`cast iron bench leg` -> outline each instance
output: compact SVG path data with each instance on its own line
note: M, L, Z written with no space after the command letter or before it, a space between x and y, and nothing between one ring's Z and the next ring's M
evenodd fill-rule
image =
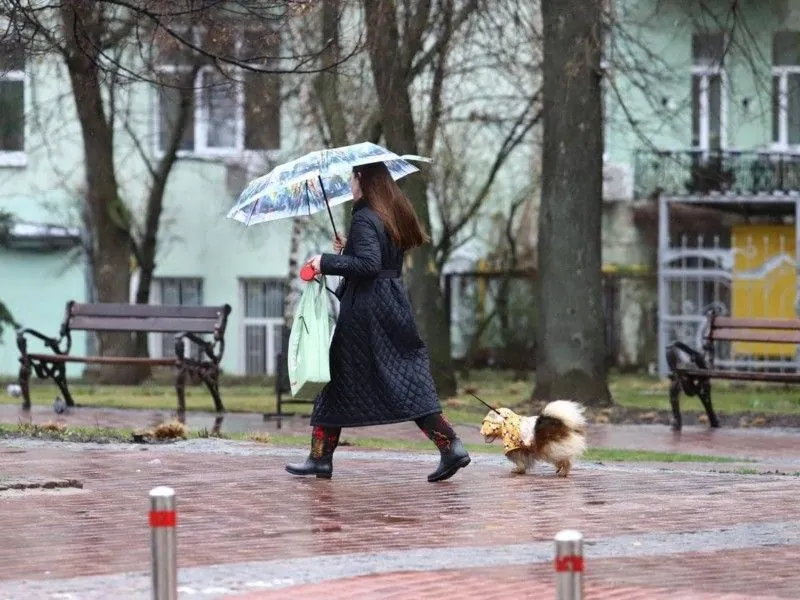
M176 386L177 402L177 414L179 422L184 422L186 409L185 400L185 391L187 375L187 370L184 365L180 365L177 370L175 388Z
M699 390L698 395L703 405L709 420L709 426L713 428L719 428L720 424L713 408L711 397L711 384L710 379L708 379L702 383Z
M211 372L205 371L201 372L201 376L204 383L212 396L216 411L220 413L224 412L224 408L219 391L219 373L217 369L213 369Z
M680 395L681 387L680 380L677 374L673 374L669 390L670 401L672 412L671 426L673 431L681 431L682 427L682 418L680 410Z
M30 388L31 368L30 359L26 357L20 359L19 383L23 400L22 409L27 411L31 410Z
M68 407L74 407L74 402L68 387L66 376L66 364L63 362L58 362L53 365L52 374L54 381L61 392L65 402Z

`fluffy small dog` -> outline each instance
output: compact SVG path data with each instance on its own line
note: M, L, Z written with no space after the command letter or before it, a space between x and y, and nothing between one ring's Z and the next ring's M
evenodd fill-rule
M522 474L532 467L537 460L552 463L555 467L557 476L565 477L569 475L574 460L581 456L586 449L586 420L584 416L584 407L577 402L566 400L557 400L547 404L538 417L524 417L506 408L492 409L483 420L480 432L487 444L502 438L505 456L515 465L512 472Z

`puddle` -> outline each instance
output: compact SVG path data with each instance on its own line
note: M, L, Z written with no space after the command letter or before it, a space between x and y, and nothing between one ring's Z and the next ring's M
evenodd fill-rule
M60 494L58 493L83 492L83 485L80 481L73 479L51 479L35 477L0 477L0 497L6 498L7 497L30 496L32 494Z
M71 495L84 493L87 491L82 488L66 487L56 487L54 488L35 488L13 489L0 490L0 499L28 498L32 496L47 495Z
M400 515L384 514L381 515L381 519L389 523L415 523L420 521L419 518Z

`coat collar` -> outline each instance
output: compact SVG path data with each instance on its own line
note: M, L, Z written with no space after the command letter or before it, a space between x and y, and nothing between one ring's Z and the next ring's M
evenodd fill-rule
M368 206L368 201L363 196L359 200L355 201L352 207L352 213L354 214L358 211Z

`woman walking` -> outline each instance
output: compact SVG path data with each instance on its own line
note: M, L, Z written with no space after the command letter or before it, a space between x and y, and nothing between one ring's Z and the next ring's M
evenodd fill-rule
M394 181L383 162L355 167L350 180L354 201L349 240L335 240L334 249L343 253L318 255L308 261L317 273L344 277L336 295L340 300L340 311L330 350L331 381L317 396L311 420L312 430L311 452L305 463L286 465L288 473L330 478L332 474L332 459L342 428L414 421L439 449L441 457L439 467L427 477L430 482L446 480L471 462L470 456L442 413L431 373L428 352L419 336L401 277L404 253L429 241L410 202Z

